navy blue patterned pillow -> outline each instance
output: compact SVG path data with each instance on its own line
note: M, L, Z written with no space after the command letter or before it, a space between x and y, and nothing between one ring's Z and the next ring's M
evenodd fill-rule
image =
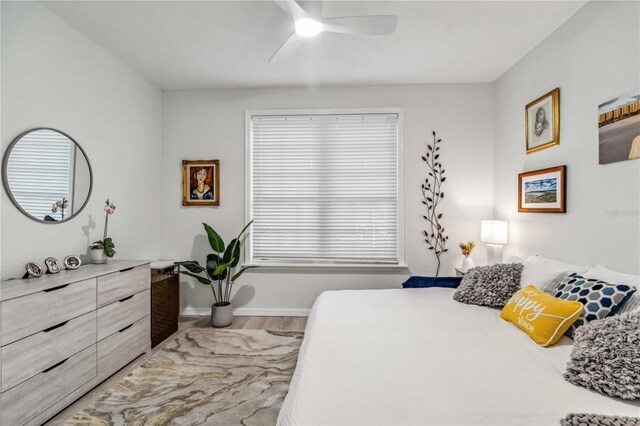
M577 301L581 302L585 307L582 314L575 322L570 330L571 331L587 322L608 317L616 314L620 308L631 296L637 290L633 287L626 284L612 284L592 278L585 278L573 272L565 278L557 288L555 293L555 297L566 300Z

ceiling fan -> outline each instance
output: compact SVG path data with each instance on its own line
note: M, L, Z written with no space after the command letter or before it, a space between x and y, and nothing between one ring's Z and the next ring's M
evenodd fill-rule
M292 55L303 42L307 38L313 37L323 32L330 32L357 35L386 35L391 34L395 31L397 24L397 16L387 15L326 18L315 16L306 11L294 0L273 0L293 19L295 26L295 31L271 57L268 62L273 62L284 59Z

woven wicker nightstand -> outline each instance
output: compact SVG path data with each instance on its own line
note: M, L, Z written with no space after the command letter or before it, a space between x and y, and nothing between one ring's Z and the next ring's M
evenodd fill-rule
M151 347L156 346L178 330L178 322L180 302L179 283L179 266L172 263L174 262L155 262L151 264Z

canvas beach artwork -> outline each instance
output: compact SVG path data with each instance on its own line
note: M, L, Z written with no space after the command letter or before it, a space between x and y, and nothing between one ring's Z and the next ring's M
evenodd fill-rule
M636 90L610 100L599 105L598 112L599 140L599 165L640 158L640 90Z
M211 205L218 206L220 202L220 181L219 160L182 160L182 182L183 186L182 195L182 206Z
M524 212L557 213L562 213L566 212L566 180L565 176L566 170L566 165L557 167L533 171L519 174L519 190L518 188L519 199L518 212Z

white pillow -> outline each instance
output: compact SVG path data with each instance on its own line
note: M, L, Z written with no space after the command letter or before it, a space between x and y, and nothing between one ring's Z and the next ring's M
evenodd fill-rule
M589 268L588 266L582 266L570 264L552 259L547 258L537 255L528 256L526 260L530 262L550 269L566 271L571 273L575 272L581 275L585 273Z
M585 272L584 276L588 278L593 278L613 284L627 284L636 287L637 291L622 306L618 312L618 314L634 311L640 311L640 276L622 273L607 269L601 265L597 265Z
M588 278L593 278L613 284L627 284L632 285L637 288L640 288L640 275L634 275L617 272L606 268L601 265L596 265L585 272L584 276Z
M556 266L545 266L528 261L515 256L506 259L506 263L520 263L524 266L521 278L520 285L522 287L531 284L535 285L539 289L544 291L547 287L557 287L561 281L570 271L566 268L560 268Z
M583 275L590 267L570 264L552 259L547 258L537 255L533 255L526 258L527 261L552 273L556 274L554 279L547 283L547 285L539 288L547 294L554 295L556 289L567 275L574 272Z

